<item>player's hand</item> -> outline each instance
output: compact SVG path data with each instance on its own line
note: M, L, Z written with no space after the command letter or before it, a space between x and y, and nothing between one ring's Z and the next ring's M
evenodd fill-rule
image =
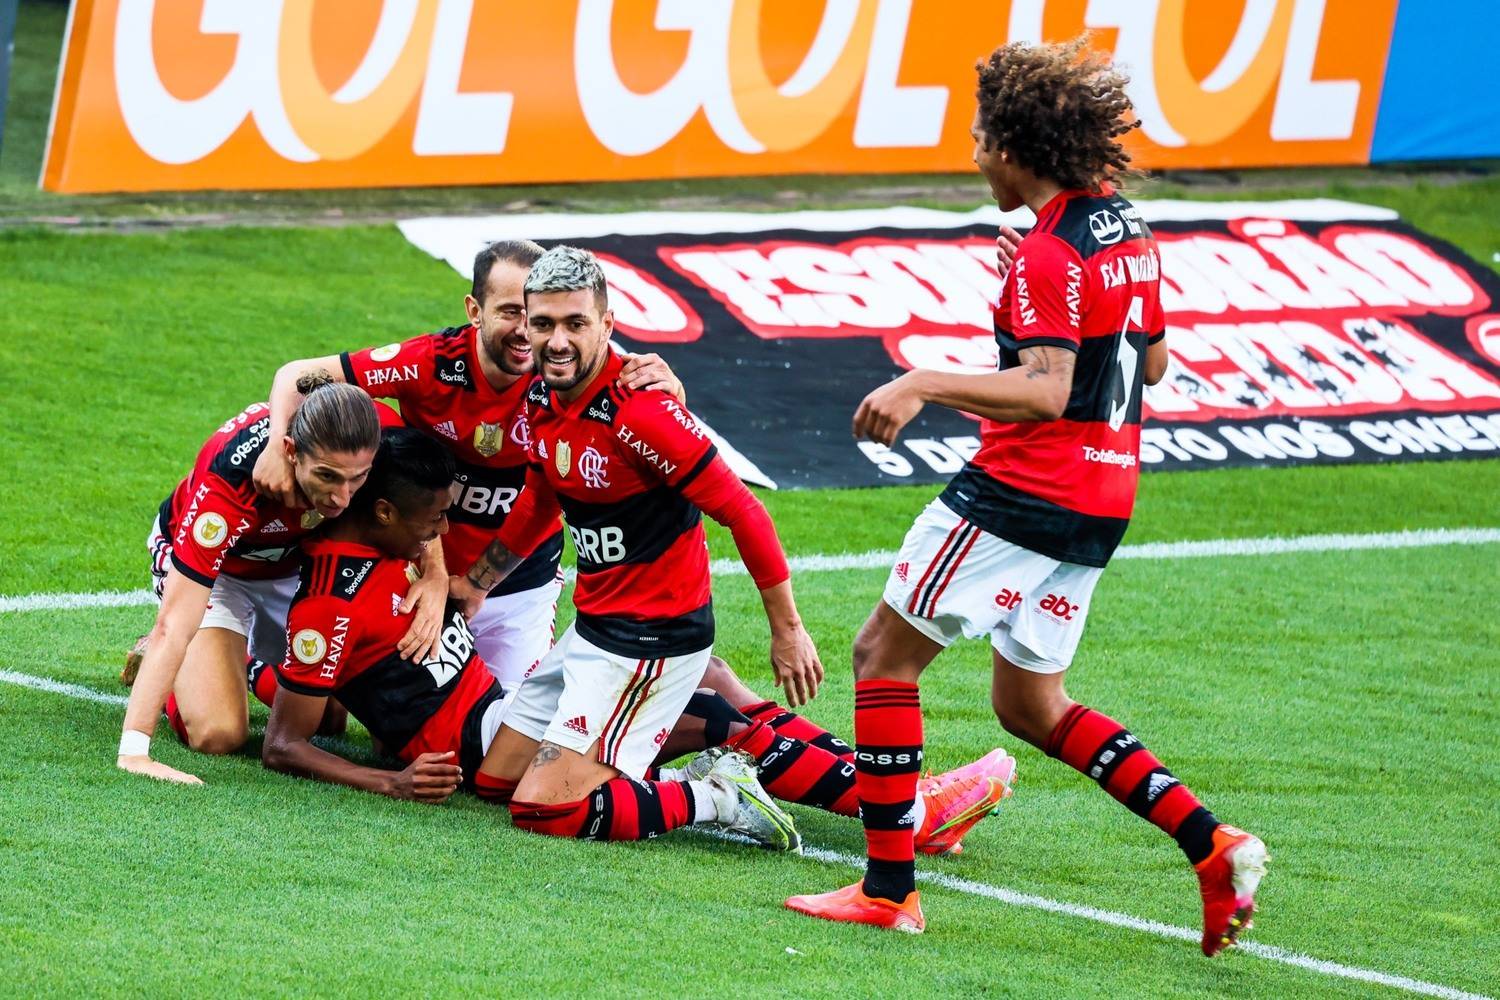
M404 770L397 774L390 794L394 798L431 804L440 804L448 798L458 789L462 779L461 767L451 762L456 756L453 751L441 753L423 753Z
M269 441L255 462L252 472L253 484L258 493L287 507L298 507L298 493L292 465L277 442Z
M448 596L459 603L462 613L467 620L472 620L482 606L486 593L478 588L464 575L449 576Z
M852 428L855 439L866 438L887 446L892 445L903 428L920 413L924 403L916 381L917 372L908 372L900 377L879 387L868 394L857 408Z
M1003 225L999 227L996 241L997 251L997 266L1001 278L1005 277L1013 263L1016 256L1019 251L1021 236L1011 226Z
M623 387L635 390L652 389L663 391L685 404L685 392L681 382L662 358L654 353L640 355L624 354L624 363L617 382Z
M117 759L117 766L122 770L160 780L189 785L203 785L202 780L196 776L180 771L165 764L154 760L147 755L119 755Z
M771 646L771 662L776 685L783 688L788 704L793 707L801 706L814 698L824 677L824 670L814 643L804 627L799 623L794 626L773 631Z
M441 574L421 578L411 585L407 595L398 608L399 613L412 615L412 624L398 644L398 651L402 657L419 663L425 661L436 652L449 593L450 577Z

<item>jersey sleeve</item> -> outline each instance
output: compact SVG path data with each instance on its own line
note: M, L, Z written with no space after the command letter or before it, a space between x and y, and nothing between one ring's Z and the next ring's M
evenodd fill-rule
M434 369L434 354L433 337L425 334L402 342L339 354L344 380L366 390L370 396L403 399L403 394L412 390L432 377Z
M1018 349L1036 346L1054 346L1077 350L1081 344L1080 318L1085 271L1075 250L1061 240L1046 233L1023 241L1012 266L1014 284L1011 302L1010 328Z
M348 602L330 596L316 596L295 601L289 612L287 626L287 651L285 661L275 669L281 686L296 693L317 696L330 695L337 686L339 666L353 644L358 623Z
M655 477L680 491L705 470L718 453L712 441L690 412L673 397L658 391L648 391L634 396L621 411L617 433L627 455L649 477Z
M501 527L496 540L510 552L523 558L527 557L545 540L552 537L561 508L556 496L542 469L533 463L528 466L524 485L520 494ZM467 572L470 567L450 567L450 571Z
M730 529L742 561L759 590L766 590L789 579L789 566L773 523L762 504L716 454L710 453L710 461L703 471L684 484L683 495L717 522Z
M257 524L258 518L252 500L247 499L242 491L234 489L216 475L207 473L194 483L190 502L180 517L172 543L171 562L183 575L205 586L212 586L219 573L226 555L242 536Z

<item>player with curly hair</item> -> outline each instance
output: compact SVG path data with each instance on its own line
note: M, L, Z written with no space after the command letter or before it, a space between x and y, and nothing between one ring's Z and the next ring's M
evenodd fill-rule
M1124 75L1081 37L1062 44L1007 44L979 63L973 158L1002 210L1030 207L1037 222L1016 248L993 319L1000 363L995 373L958 375L916 369L868 394L854 415L854 434L889 445L928 402L981 417L981 450L920 515L907 535L883 596L854 643L856 779L869 856L864 880L833 893L789 898L788 907L818 917L920 933L925 924L914 883L913 820L923 738L918 682L922 670L957 638L988 636L993 647L992 705L1004 729L1091 777L1121 803L1174 838L1197 871L1204 907L1203 952L1211 956L1234 942L1248 923L1267 856L1261 840L1222 823L1124 726L1066 696L1063 680L1082 634L1095 585L1128 526L1138 479L1142 386L1159 381L1167 365L1157 246L1140 212L1113 187L1131 159L1119 139L1135 127Z

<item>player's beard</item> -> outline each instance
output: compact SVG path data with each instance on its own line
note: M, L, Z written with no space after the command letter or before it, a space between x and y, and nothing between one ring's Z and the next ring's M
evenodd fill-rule
M521 327L516 333L503 337L485 333L480 338L481 347L488 356L502 371L511 376L524 377L532 375L536 371L529 337L525 335L525 328ZM523 347L526 359L523 364L512 350L510 345Z
M571 375L558 378L548 378L547 371L548 353L543 351L538 368L548 389L557 392L566 392L587 381L599 367L600 354L586 358L581 350L575 348L573 354L573 371ZM600 351L609 349L601 346Z

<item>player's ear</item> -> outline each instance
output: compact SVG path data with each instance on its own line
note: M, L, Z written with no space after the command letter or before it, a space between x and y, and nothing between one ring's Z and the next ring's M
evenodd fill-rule
M468 318L472 324L477 326L481 317L482 311L481 304L474 298L472 294L465 295L465 308Z
M284 456L288 462L294 462L296 458L297 450L295 441L289 436L282 437L282 447Z
M391 502L383 498L376 500L372 509L376 522L382 526L389 526L397 520L398 512Z
M602 316L602 323L604 330L604 336L607 341L612 334L614 323L614 315L612 309L606 309Z

